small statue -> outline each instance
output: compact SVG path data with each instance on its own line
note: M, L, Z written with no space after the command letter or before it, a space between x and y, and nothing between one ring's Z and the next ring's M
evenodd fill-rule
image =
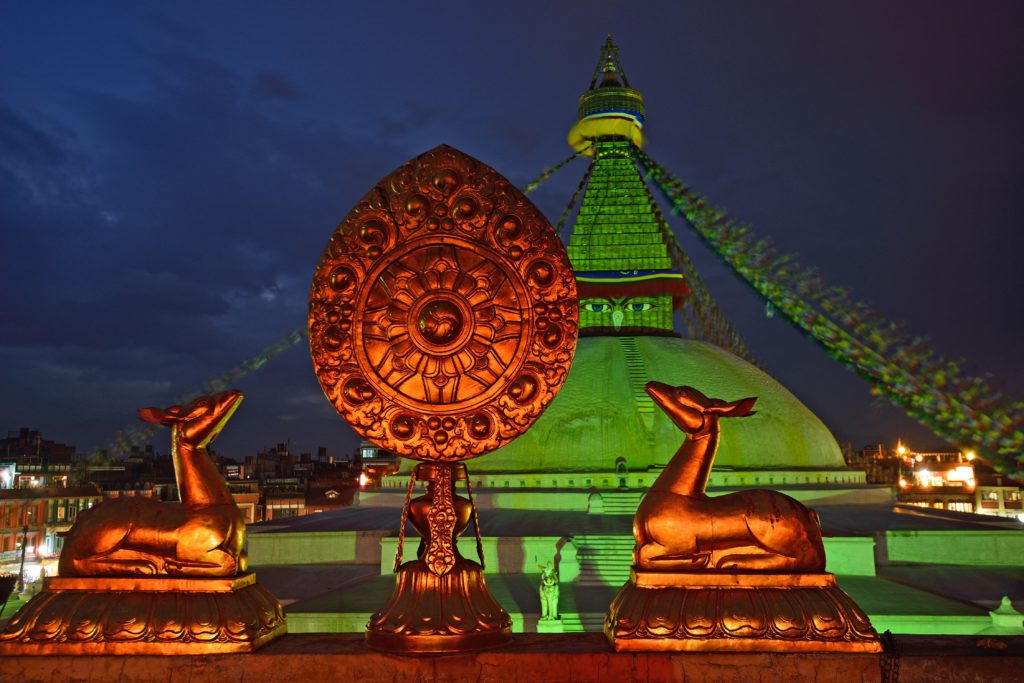
M81 513L67 536L59 561L59 576L167 575L185 577L233 577L246 570L247 558L244 551L245 525L243 516L205 448L220 432L242 401L242 394L235 389L213 396L202 397L185 406L139 409L139 416L144 421L171 427L172 457L181 504L171 503L145 498L125 498L109 500Z
M558 611L559 591L559 573L550 560L543 566L537 565L542 570L539 591L541 607L540 621L554 621L560 618Z
M825 565L825 553L817 514L792 498L776 491L756 489L710 498L704 493L718 442L720 418L752 416L756 398L746 398L732 402L710 399L691 386L673 387L659 382L648 382L646 391L677 426L687 434L687 438L646 494L635 516L634 533L636 540L634 563L638 568L653 570L696 571L735 570L762 572L823 572Z

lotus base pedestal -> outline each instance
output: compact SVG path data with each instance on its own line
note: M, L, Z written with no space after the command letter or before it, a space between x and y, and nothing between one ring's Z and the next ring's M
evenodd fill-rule
M604 631L615 651L882 652L881 643L867 616L837 584L833 574L682 573L642 571L634 568L628 581L616 595L605 618Z
M438 575L431 571L422 559L405 563L397 570L395 588L387 603L370 618L365 634L366 644L375 649L401 653L453 652L477 650L501 645L511 641L511 620L486 587L482 567L477 563L460 557L448 572Z
M118 577L54 577L45 579L42 591L35 596L9 621L0 634L0 654L85 654L108 655L133 654L184 655L250 652L286 633L285 617L279 602L256 581L254 572L228 578Z

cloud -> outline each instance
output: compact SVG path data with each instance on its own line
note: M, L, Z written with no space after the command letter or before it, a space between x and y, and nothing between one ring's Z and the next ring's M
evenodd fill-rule
M419 103L412 103L401 109L396 115L379 115L376 122L380 136L385 139L394 139L401 138L421 129L434 118L435 112L431 108Z
M55 124L46 127L0 102L0 183L11 201L27 201L36 205L73 204L87 203L91 200L94 181L89 175L80 153L75 147L77 141L68 129Z
M218 375L285 335L304 320L310 273L333 228L368 187L401 157L386 146L347 135L333 123L317 124L296 114L267 116L249 96L240 75L220 62L196 54L174 51L139 53L153 86L149 96L131 98L92 91L76 91L67 109L36 118L11 106L0 107L0 220L6 244L0 259L7 278L1 297L12 324L0 326L0 381L5 387L0 413L29 423L31 414L54 416L47 427L80 433L83 449L109 438L100 433L130 423L136 405L164 403ZM263 385L263 408L246 411L269 424L283 412L291 384L316 386L306 358L293 378L261 370L243 382ZM281 73L265 72L256 80L264 97L295 101L299 93ZM66 132L72 117L82 138ZM330 410L319 410L319 420L328 419Z
M270 100L297 101L302 99L298 89L286 75L278 71L268 70L257 74L252 85L252 90L257 97Z

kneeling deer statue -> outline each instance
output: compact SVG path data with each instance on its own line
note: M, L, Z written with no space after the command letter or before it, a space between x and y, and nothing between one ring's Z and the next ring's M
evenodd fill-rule
M673 387L659 382L648 382L646 391L676 425L687 435L682 445L642 500L634 519L634 563L639 569L669 571L712 571L717 570L803 573L824 572L825 556L817 514L786 495L770 490L747 490L712 498L706 495L705 490L718 443L720 419L751 416L756 398L746 398L732 402L710 399L690 386Z
M241 392L231 390L218 395L199 398L186 406L173 406L167 409L145 408L138 410L142 421L171 427L172 458L181 504L143 498L125 498L109 500L81 513L67 536L59 561L59 574L63 576L162 575L188 577L232 577L246 569L244 519L205 448L218 435L242 400Z

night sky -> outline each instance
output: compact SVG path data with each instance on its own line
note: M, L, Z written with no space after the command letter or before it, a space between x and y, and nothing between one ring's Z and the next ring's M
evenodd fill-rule
M27 3L4 0L0 13L0 433L26 425L87 452L133 421L137 406L167 404L304 324L310 277L328 237L356 200L393 167L441 142L451 144L495 167L520 186L568 154L565 137L606 35L614 34L630 82L646 96L648 152L680 178L811 266L953 357L967 357L974 372L992 372L997 388L1023 395L1022 330L1024 142L1024 5L1016 2L627 3L623 2L388 3ZM860 444L902 436L921 449L943 443L896 409L872 400L865 385L778 317L766 319L763 305L676 222L675 228L718 301L764 364L831 427L837 438ZM286 439L296 451L348 452L356 438L321 395L304 342L237 383L247 400L217 443L220 453L239 458ZM555 221L586 166L578 160L532 196Z

